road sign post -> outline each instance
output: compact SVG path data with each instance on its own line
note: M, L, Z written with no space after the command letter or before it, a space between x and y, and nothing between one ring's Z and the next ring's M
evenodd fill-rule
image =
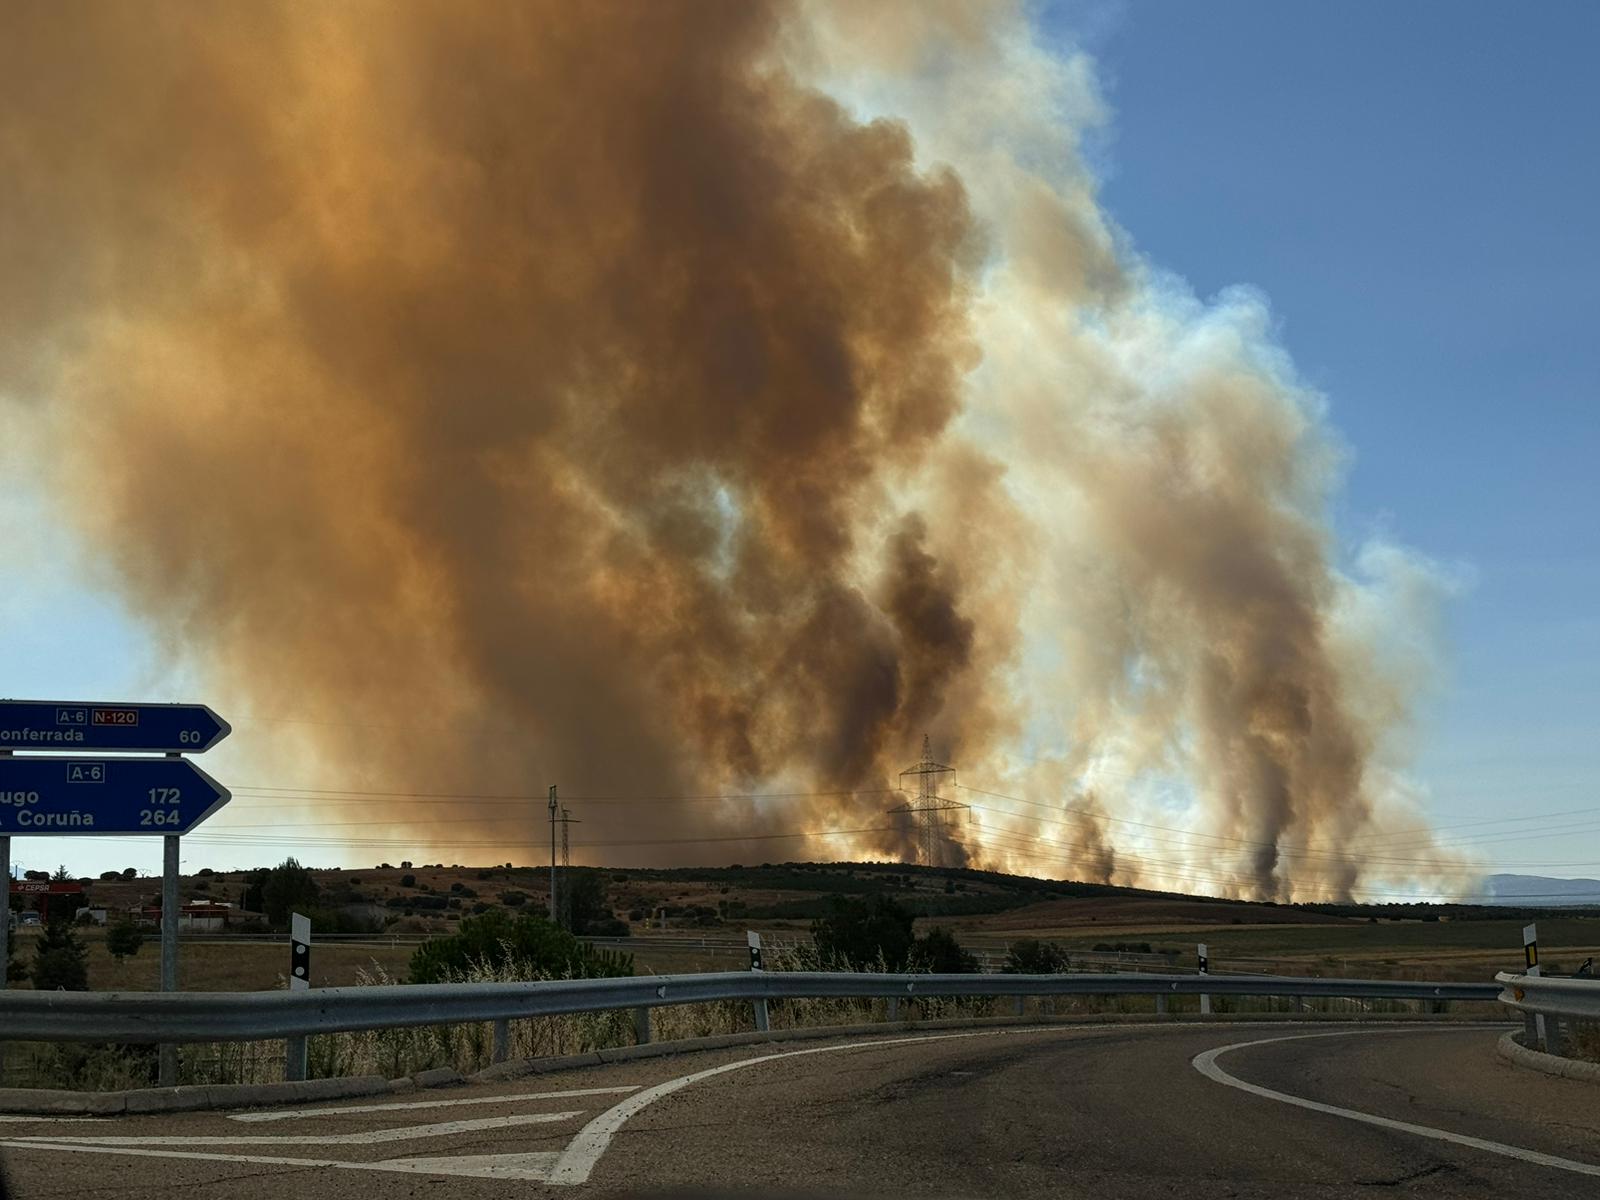
M309 917L291 912L291 955L288 985L290 991L308 990L311 986L310 964L311 923ZM286 1039L285 1080L302 1081L307 1078L308 1056L308 1040L305 1034Z
M182 755L207 751L231 732L231 727L208 707L199 705L0 700L0 859L7 868L7 927L0 935L0 958L9 939L9 844L11 835L162 836L161 991L178 990L177 938L181 901L178 890L180 838L229 802L229 792ZM159 1046L158 1077L161 1086L176 1086L179 1064L177 1045ZM164 757L94 757L95 751L159 754ZM38 752L19 757L13 751Z
M176 834L163 837L163 866L161 932L161 992L174 992L178 990L178 949L177 940L180 903L178 885L179 861L179 838ZM178 1047L173 1044L162 1044L159 1048L158 1083L164 1087L176 1087L178 1079Z
M6 890L6 897L4 918L0 918L0 991L8 987L8 970L10 958L10 887L11 881L10 836L0 836L0 877ZM0 1087L4 1087L4 1044L0 1042ZM0 758L9 752L0 751Z
M230 801L230 792L190 761L179 757L147 758L21 757L0 758L0 834L72 835L176 835L187 833Z
M157 753L199 753L210 749L229 734L232 728L207 706L180 704L136 704L0 700L0 750L71 752L90 750Z
M1203 975L1209 974L1209 962L1207 944L1198 944L1198 974ZM1203 993L1200 997L1200 1009L1201 1015L1211 1015L1211 996Z

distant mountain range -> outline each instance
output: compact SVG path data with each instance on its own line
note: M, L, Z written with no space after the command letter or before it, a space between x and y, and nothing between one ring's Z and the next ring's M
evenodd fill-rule
M1486 877L1479 902L1484 904L1541 907L1592 905L1600 906L1600 880L1585 878L1572 879L1515 874L1495 874Z

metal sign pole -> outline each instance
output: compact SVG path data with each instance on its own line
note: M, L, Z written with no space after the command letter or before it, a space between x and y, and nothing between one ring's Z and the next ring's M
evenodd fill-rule
M1209 958L1206 944L1198 944L1198 973L1202 975L1209 975ZM1203 993L1200 998L1200 1011L1202 1015L1211 1015L1211 996Z
M178 951L177 938L180 906L178 884L180 838L175 835L167 835L163 837L164 846L163 863L161 935L161 992L174 992L178 990ZM159 1048L159 1085L165 1087L176 1087L178 1076L178 1047L174 1044L162 1044Z
M0 921L0 991L8 987L7 972L4 968L9 965L10 888L11 884L11 837L0 835L0 880L5 890L5 916ZM4 1043L0 1041L0 1087L4 1087Z

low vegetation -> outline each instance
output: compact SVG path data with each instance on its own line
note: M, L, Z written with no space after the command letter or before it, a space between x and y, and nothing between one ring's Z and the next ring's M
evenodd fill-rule
M88 991L87 951L65 916L48 921L42 936L35 945L34 960L29 973L35 989L43 991Z
M936 973L976 973L979 969L978 959L963 949L950 930L936 926L920 937L913 934L915 914L892 899L881 894L868 898L841 896L831 897L826 913L812 923L811 937L821 958L832 960L851 970L921 971Z
M539 915L528 914L512 917L496 910L462 920L458 933L430 939L416 949L409 965L410 983L468 982L487 977L505 980L535 980L631 976L634 972L630 955L595 949Z

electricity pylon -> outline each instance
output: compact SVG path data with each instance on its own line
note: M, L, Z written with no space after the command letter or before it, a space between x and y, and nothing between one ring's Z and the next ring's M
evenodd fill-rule
M916 826L920 862L928 866L943 865L938 861L943 842L942 831L948 813L968 809L968 805L938 795L939 782L942 775L954 775L954 768L932 760L930 739L925 735L921 761L899 773L903 785L907 775L917 776L917 791L915 797L888 812L911 814Z

